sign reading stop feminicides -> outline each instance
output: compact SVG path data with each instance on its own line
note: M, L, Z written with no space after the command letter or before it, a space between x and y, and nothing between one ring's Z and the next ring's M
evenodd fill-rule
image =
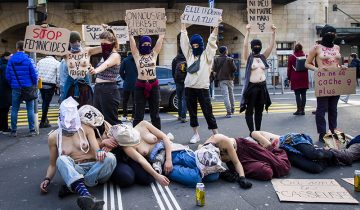
M252 27L251 32L254 33L271 33L272 31L271 27L272 25L272 7L271 0L247 0L247 5L248 21L249 23Z
M24 51L30 52L41 53L47 55L57 55L62 56L67 54L68 50L70 34L70 30L63 28L45 27L33 25L26 27L26 32L24 42Z
M187 5L182 16L181 22L184 23L199 25L217 27L219 23L219 19L222 15L222 9L218 9L206 7Z
M82 25L82 34L86 45L100 45L100 35L104 30L102 26L100 25ZM109 26L110 29L112 29L120 45L121 44L126 44L127 41L129 41L128 31L128 27L126 26Z

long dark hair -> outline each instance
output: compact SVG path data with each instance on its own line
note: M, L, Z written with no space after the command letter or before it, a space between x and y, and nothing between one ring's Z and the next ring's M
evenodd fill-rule
M294 48L294 52L299 52L303 50L303 46L299 43L297 43Z

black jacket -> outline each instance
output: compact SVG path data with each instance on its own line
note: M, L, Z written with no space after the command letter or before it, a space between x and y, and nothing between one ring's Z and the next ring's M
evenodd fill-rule
M172 64L172 75L174 79L175 83L184 83L185 78L186 76L186 72L183 77L184 78L178 79L175 78L175 73L177 65L179 62L183 62L185 61L186 63L186 59L184 55L183 54L179 54L173 59Z
M6 79L6 70L8 61L3 57L0 60L0 99L0 108L10 107L11 105L11 95L12 91L11 87Z

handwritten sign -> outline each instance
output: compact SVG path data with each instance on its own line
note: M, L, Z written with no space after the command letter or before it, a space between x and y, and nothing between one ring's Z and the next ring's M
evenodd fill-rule
M78 53L72 54L74 53L67 54L66 61L67 61L68 71L69 75L74 79L84 78L88 72L88 70L90 67L90 58L89 54L87 50L85 50Z
M352 185L354 185L354 178L342 178L342 180Z
M249 23L252 27L251 32L254 33L268 33L272 31L271 29L272 23L272 7L271 0L247 0L247 5L248 21Z
M278 196L280 201L305 202L335 203L341 203L358 204L358 201L353 198L350 194L333 179L273 179L272 182L274 188Z
M68 29L51 27L46 28L39 26L32 25L34 26L27 26L26 31L24 43L24 50L28 52L42 53L48 55L65 55L68 51L70 32Z
M165 34L166 28L166 18L165 9L163 8L150 8L146 9L126 10L126 15L127 25L129 29L129 34L133 36L144 35L152 35Z
M205 7L194 6L188 5L185 8L181 21L183 23L193 24L198 25L210 26L217 27L219 23L219 19L222 15L222 9L218 9Z
M351 68L344 70L339 69L341 68L332 68L327 71L318 71L314 73L315 77L315 93L316 97L333 96L350 94L354 94L356 91L356 68Z
M82 34L86 45L100 45L100 35L104 30L102 26L100 25L82 25ZM128 27L126 26L109 26L109 28L113 30L117 39L120 45L121 44L126 44L127 41L129 41L128 31Z

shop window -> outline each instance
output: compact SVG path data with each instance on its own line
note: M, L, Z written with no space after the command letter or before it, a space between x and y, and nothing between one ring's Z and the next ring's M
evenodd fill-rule
M288 65L288 59L290 55L278 55L278 66L281 67L287 67Z
M277 42L277 50L292 50L294 47L294 42Z

